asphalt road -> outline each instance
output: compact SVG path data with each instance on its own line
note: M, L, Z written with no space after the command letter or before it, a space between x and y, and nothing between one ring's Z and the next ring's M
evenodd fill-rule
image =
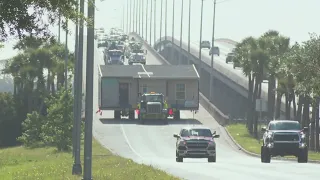
M177 121L170 121L168 125L162 125L156 122L144 125L140 125L135 121L126 119L118 120L113 120L113 111L103 111L102 117L98 114L94 114L94 127L93 134L98 141L113 152L127 158L130 158L137 162L148 164L166 171L177 176L187 179L194 180L229 180L233 179L242 180L267 180L271 179L276 180L284 179L299 180L306 178L309 180L313 180L319 179L319 174L316 169L320 166L316 164L299 164L296 162L273 160L271 164L262 164L259 158L248 156L237 150L225 133L224 129L220 126L216 122L201 105L199 112L194 115L195 120L193 120L193 114L188 111L181 112L181 117L185 120ZM194 125L197 124L203 124L211 128L221 134L221 138L217 140L217 163L208 163L206 159L185 159L184 163L179 163L175 162L175 140L172 134L179 132L180 128L187 125ZM95 67L103 63L101 51L95 50ZM162 64L149 51L147 57L148 64ZM94 105L98 105L97 99L98 85L98 81L94 81ZM95 76L98 76L97 68L95 68ZM92 110L96 112L97 108ZM103 120L98 119L103 118Z

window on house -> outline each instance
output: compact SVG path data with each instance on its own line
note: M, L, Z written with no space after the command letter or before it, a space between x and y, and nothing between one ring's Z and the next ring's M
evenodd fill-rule
M144 85L143 83L142 88L143 93L147 93L148 91L147 85L145 83Z
M176 84L176 100L185 100L186 96L186 89L185 84Z

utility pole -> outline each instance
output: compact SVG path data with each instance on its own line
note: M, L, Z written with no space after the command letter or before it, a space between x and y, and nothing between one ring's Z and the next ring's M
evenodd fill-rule
M77 108L76 94L77 90L76 89L76 85L78 81L78 44L79 24L79 20L80 19L76 18L75 26L76 24L75 33L75 53L74 51L75 57L73 83L73 93L74 97L73 112L73 120L72 137L72 141L73 149L72 147L73 153L73 158L75 157L76 147L76 124ZM77 14L79 11L79 0L77 0L76 9Z
M61 40L61 16L59 12L58 23L58 41L60 44Z
M141 34L144 39L145 39L144 34L144 29L143 31L144 27L144 0L141 0L141 5L142 3L141 8Z
M133 22L132 13L132 0L127 0L130 1L130 6L129 10L130 8L130 13L129 26L129 31L131 34L132 30L132 23L133 25L132 20Z
M172 7L173 11L172 14L173 12L172 19L172 43L174 43L174 31L175 17L175 6L174 8L175 4L175 0L172 0Z
M190 44L191 38L190 40L191 32L191 0L189 0L189 14L188 29L188 58L187 63L189 64L191 60L190 49Z
M134 1L133 4L133 31L136 32L136 0L132 0Z
M126 21L126 31L128 35L129 33L129 25L128 27L129 23L129 12L128 14L129 10L129 4L128 0L126 2L126 16L127 14Z
M146 10L145 25L145 39L147 42L148 36L148 6L149 2L148 1L150 0L147 0L146 5Z
M182 0L181 3L181 18L180 33L180 46L179 61L179 65L181 65L182 61L182 38L183 28L182 30L183 26L183 12L184 4L184 0Z
M211 53L211 66L210 81L210 101L213 101L213 67L214 57L214 53ZM212 33L212 48L214 47L215 43L214 44L215 38L215 21L216 5L216 0L214 0L213 16L213 20Z
M168 5L167 7L168 0L165 0L165 40L167 40L167 11Z
M204 0L201 0L201 13L200 28L200 35L199 50L199 73L200 77L202 74L201 74L202 72L202 51L201 46L202 38L202 34L203 18L203 4ZM201 86L202 88L202 84L200 80L200 87L202 90Z
M162 17L163 13L162 15L163 7L163 0L161 0L161 4L160 9L161 7L160 14L160 37L159 38L161 42L162 32Z
M122 14L122 29L124 33L125 31L125 4L123 0Z
M138 0L138 30L140 36L141 34L141 0Z
M152 22L153 16L152 18L153 12L153 0L150 0L150 10L151 8L150 15L150 25L149 29L150 27L149 34L150 38L148 39L150 39L149 43L151 47L152 45Z
M154 43L153 44L157 43L156 42L156 7L157 3L156 0L154 0Z
M74 175L78 175L82 174L82 168L80 158L81 128L81 121L82 99L82 65L83 61L82 54L80 58L80 48L79 46L81 37L80 38L81 30L82 27L82 42L83 40L83 28L81 25L81 21L83 25L83 21L84 20L80 19L80 31L79 28L79 20L77 17L76 22L75 53L75 64L74 85L74 113L73 134L73 151L74 163L72 169L72 174ZM84 0L80 0L80 10L81 12L81 8L83 9L84 4ZM79 0L77 2L77 12L79 12ZM83 42L80 44L82 45L82 49L81 50L83 50ZM82 7L81 6L82 3Z
M66 29L65 33L66 31L65 46L65 70L64 74L65 78L65 90L69 89L68 88L68 52L69 54L68 49L68 21L66 18Z
M85 137L84 158L84 173L83 180L92 180L92 137L93 115L93 103L94 69L94 24L95 4L95 0L92 0L88 5L88 19L92 22L91 26L87 26L87 62L86 69L87 67L86 84L86 91L85 124Z

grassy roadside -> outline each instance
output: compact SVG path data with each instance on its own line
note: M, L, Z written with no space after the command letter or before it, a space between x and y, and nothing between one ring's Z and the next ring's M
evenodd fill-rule
M259 141L251 136L247 131L245 124L230 124L232 125L228 125L226 128L235 141L242 147L248 151L253 153L260 154L260 150L261 144L259 144ZM310 151L309 154L309 159L312 160L320 160L320 153L318 153Z
M43 148L27 149L23 147L15 147L13 148L0 149L0 179L7 180L7 179L22 180L34 180L38 179L45 180L79 180L83 177L71 175L71 171L73 162L71 153L63 153L57 152L52 148ZM135 163L131 160L114 155L109 151L101 146L95 139L93 142L93 179L102 180L106 180L110 179L115 180L121 180L125 179L136 180L147 180L151 179L172 180L178 180L179 178L174 177L162 171L146 165L142 165Z

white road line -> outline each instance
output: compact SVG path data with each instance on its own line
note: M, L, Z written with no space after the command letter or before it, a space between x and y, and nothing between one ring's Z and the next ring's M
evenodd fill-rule
M134 149L129 141L128 137L127 136L123 127L123 124L121 124L121 130L125 139L125 140L129 147L132 151L132 152L138 156L139 158L143 159L143 157Z
M143 64L141 64L142 67L145 72L148 76L149 78L150 76L148 72L147 72Z

